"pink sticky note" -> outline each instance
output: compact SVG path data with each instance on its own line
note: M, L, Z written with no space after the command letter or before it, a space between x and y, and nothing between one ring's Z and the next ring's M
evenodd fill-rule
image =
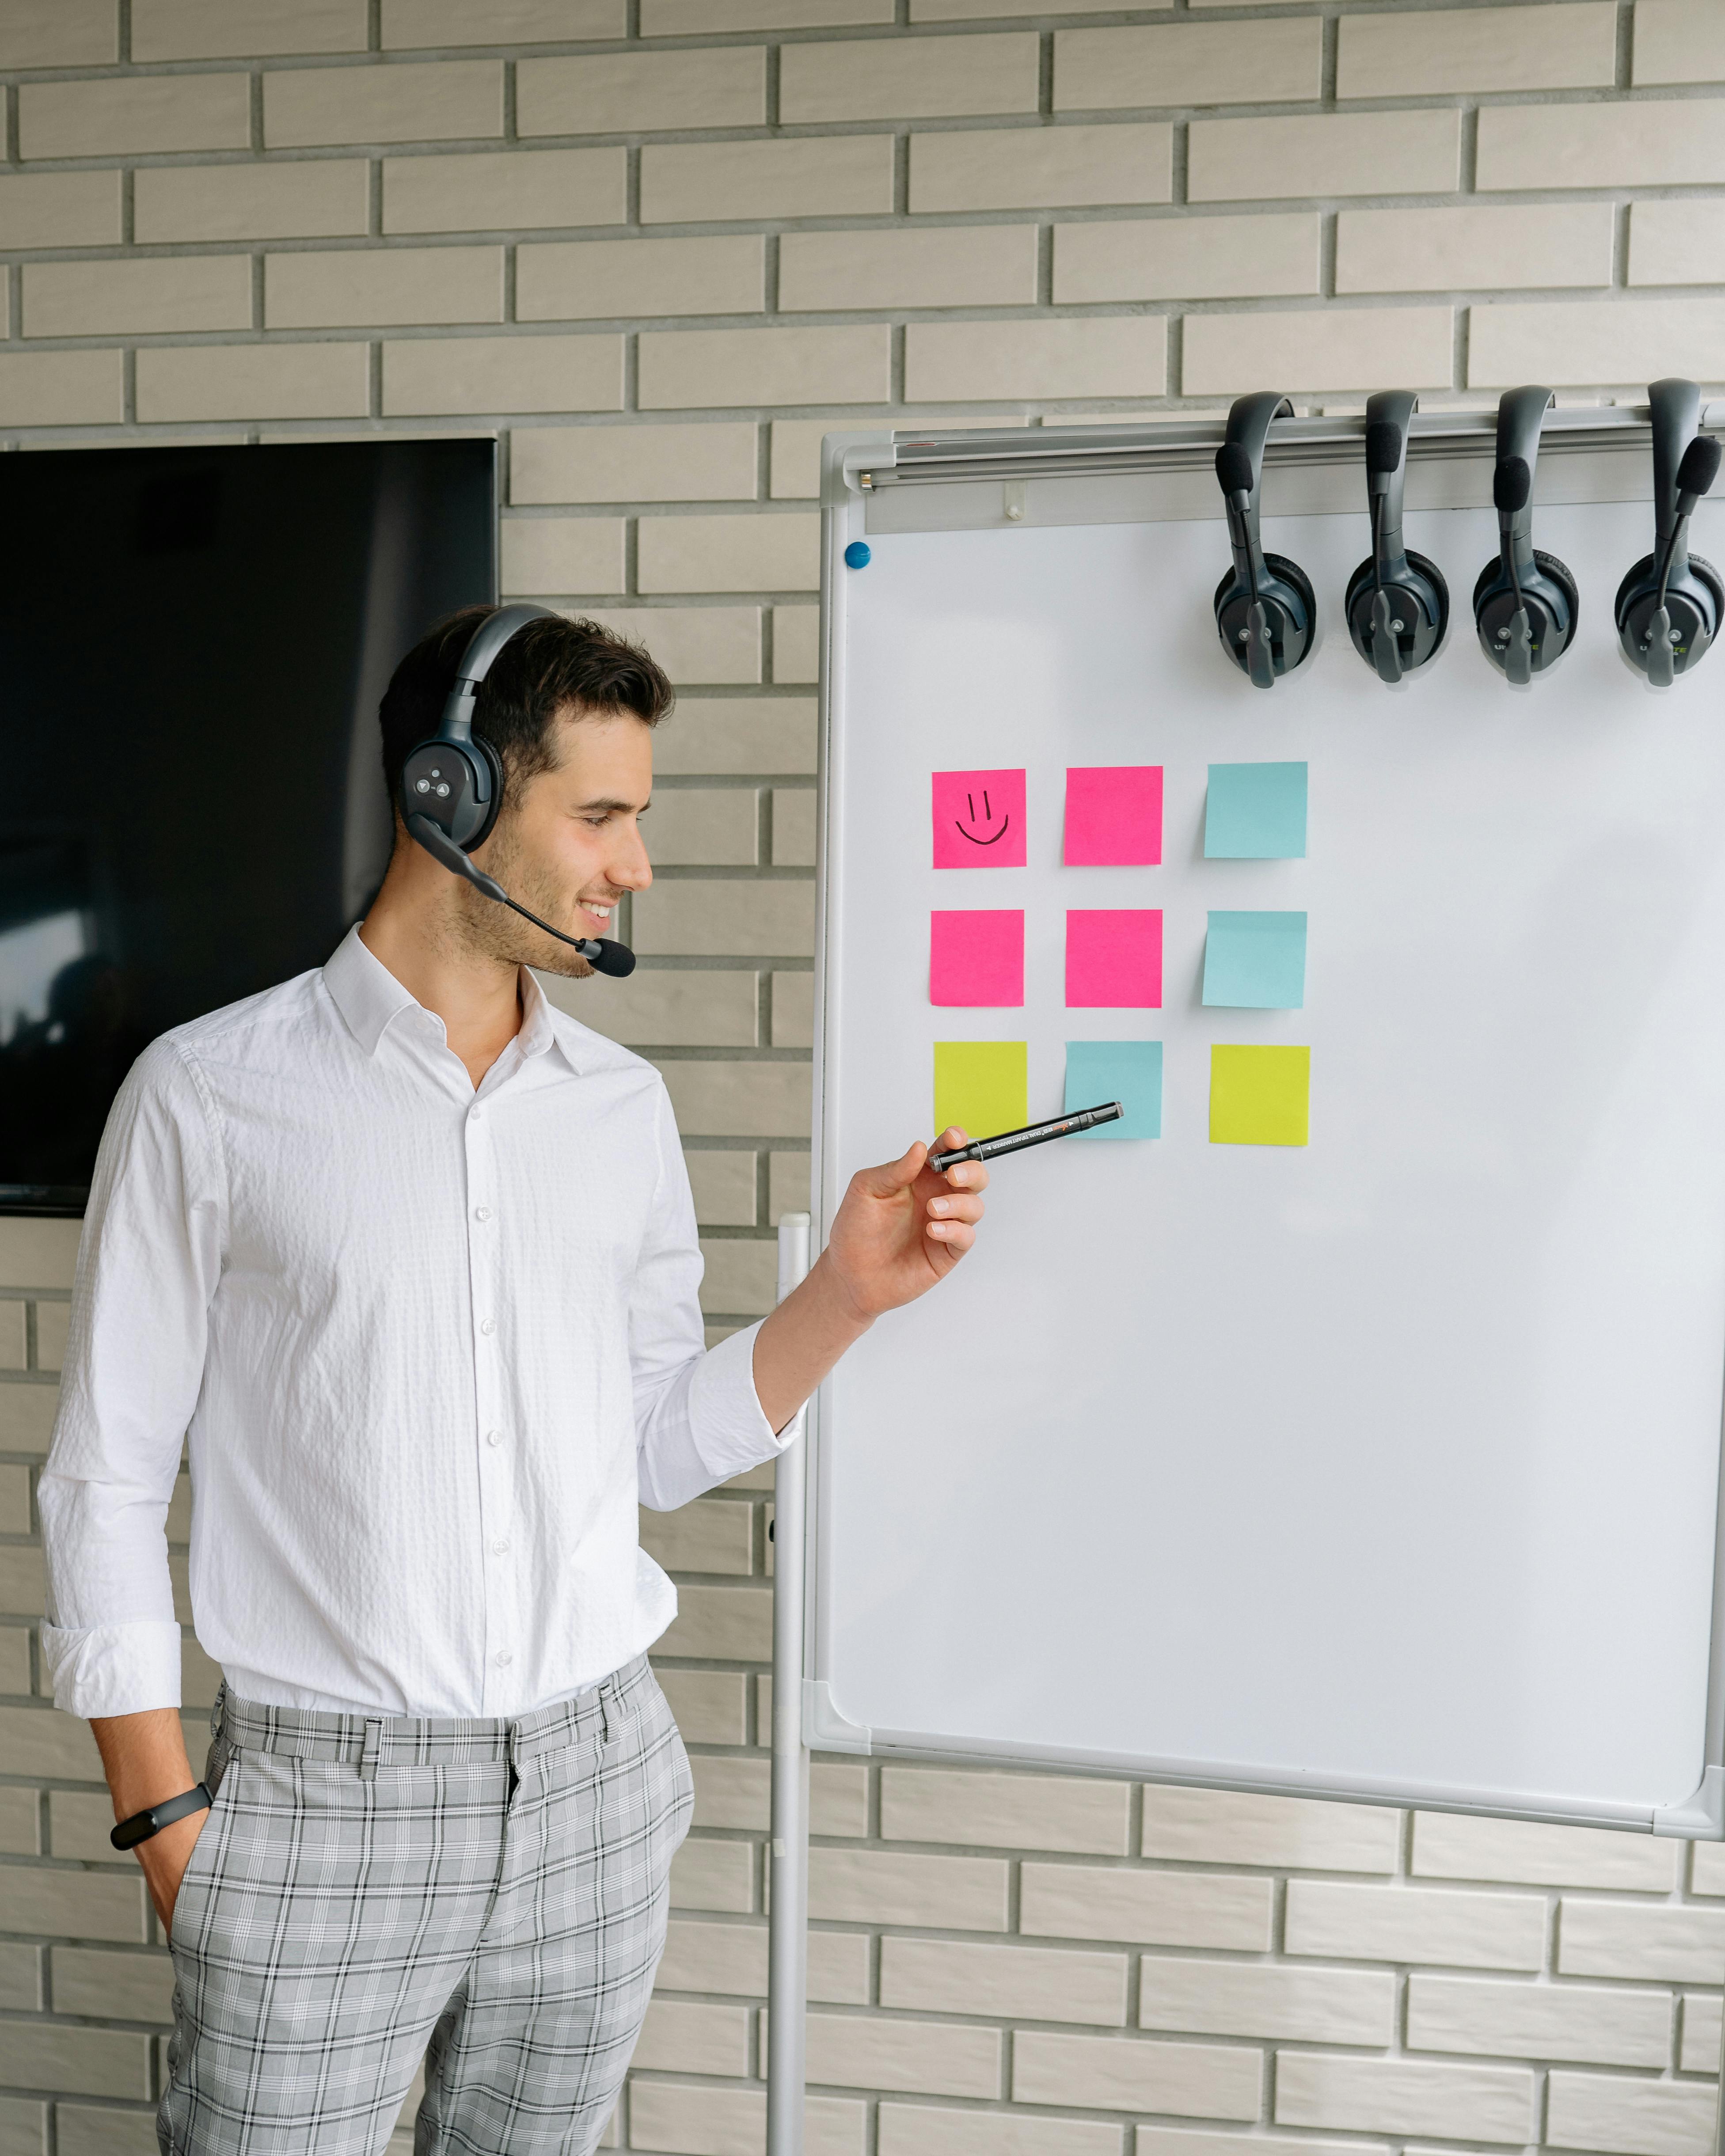
M1069 1008L1159 1008L1162 1004L1163 914L1160 910L1100 909L1069 911L1066 915L1065 1003Z
M1026 865L1025 803L1026 781L1024 769L936 772L932 776L933 864L936 869L980 866L1019 867Z
M1017 1007L1024 1003L1024 913L1022 910L935 911L932 916L930 998L935 1005Z
M1063 860L1066 865L1156 865L1162 861L1163 767L1070 767L1067 768Z

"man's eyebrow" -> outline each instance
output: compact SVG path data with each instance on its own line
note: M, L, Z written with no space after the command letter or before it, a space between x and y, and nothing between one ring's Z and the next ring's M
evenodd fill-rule
M651 802L638 804L631 801L608 797L602 797L578 804L575 814L624 813L646 814Z

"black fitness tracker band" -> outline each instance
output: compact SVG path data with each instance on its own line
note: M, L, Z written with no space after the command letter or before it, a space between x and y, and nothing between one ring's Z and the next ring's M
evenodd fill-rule
M202 1780L190 1790L133 1815L116 1825L110 1831L110 1840L116 1850L128 1850L156 1835L162 1827L196 1811L210 1807L212 1794Z

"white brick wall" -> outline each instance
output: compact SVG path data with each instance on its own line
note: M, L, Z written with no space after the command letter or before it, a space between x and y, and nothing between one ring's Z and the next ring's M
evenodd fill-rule
M9 85L0 157L0 444L495 429L502 445L505 584L646 636L684 692L657 745L656 887L633 909L637 975L556 993L662 1065L689 1145L715 1337L768 1305L776 1218L807 1199L813 895L817 443L834 424L1023 424L1199 406L1271 382L1322 406L1396 384L1486 404L1507 382L1548 375L1573 395L1636 395L1650 374L1685 370L1725 389L1725 0L0 0L0 71ZM825 1760L814 1769L809 2148L823 2156L1372 2156L1538 2147L1627 2156L1707 2156L1725 1979L1725 1852L1621 1835L1038 1775ZM126 2156L153 2149L169 1975L135 1869L114 1861L90 1737L41 1697L33 1491L62 1356L74 1230L0 1220L0 2156ZM608 2144L675 2156L757 2156L762 2143L770 1472L642 1525L683 1595L660 1668L697 1762L698 1823L679 1858L660 1992ZM194 1751L216 1673L188 1634L185 1695ZM169 1522L178 1573L190 1515L182 1489Z

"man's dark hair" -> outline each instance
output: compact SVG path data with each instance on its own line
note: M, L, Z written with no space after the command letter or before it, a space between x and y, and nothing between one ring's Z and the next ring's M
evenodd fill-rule
M644 649L590 620L557 617L534 619L511 638L490 666L475 701L474 732L496 748L508 783L518 786L557 762L554 730L558 717L572 709L582 716L613 716L629 713L652 726L669 713L675 696L668 677ZM477 604L455 613L429 633L400 661L379 706L382 760L391 803L397 803L403 763L414 747L434 736L464 649L478 629L497 609Z

